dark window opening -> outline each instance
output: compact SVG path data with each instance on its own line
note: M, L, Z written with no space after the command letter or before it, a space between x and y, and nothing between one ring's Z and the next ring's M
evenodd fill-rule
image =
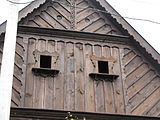
M51 68L51 56L49 56L41 55L40 58L40 68Z
M109 73L108 62L106 61L98 61L98 69L99 73Z

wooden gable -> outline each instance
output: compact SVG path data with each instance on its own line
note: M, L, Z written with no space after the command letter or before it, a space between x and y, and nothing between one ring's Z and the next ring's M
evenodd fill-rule
M52 2L47 0L38 7L38 5L28 13L26 17L20 17L17 39L14 74L12 97L12 107L24 107L36 109L43 109L58 110L92 112L97 113L130 114L139 115L160 116L160 95L159 97L160 89L160 74L157 68L159 64L156 63L153 58L149 59L150 55L143 48L139 43L128 34L124 34L122 27L119 27L117 22L106 13L102 12L104 7L94 0L59 0ZM33 69L40 69L40 63L41 55L52 57L50 69L55 69L59 71L59 74L50 76L38 75L33 72ZM108 61L108 74L117 75L118 77L114 80L92 78L90 75L99 72L98 63L100 61ZM0 53L0 59L2 54L2 49ZM0 48L2 48L3 44L1 44Z
M71 30L87 32L95 33L108 34L121 34L121 33L118 29L113 23L106 15L108 13L103 13L98 7L97 3L95 3L91 0L76 0L78 1L72 0L71 1L65 0L59 0L55 1L49 2L43 5L41 5L41 7L33 11L33 12L20 22L21 24L26 25L38 27L49 28L53 28L67 30Z

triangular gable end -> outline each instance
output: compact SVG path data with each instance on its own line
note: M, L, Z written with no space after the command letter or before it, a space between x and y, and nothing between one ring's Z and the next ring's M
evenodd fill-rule
M106 34L111 34L122 35L122 33L118 28L103 12L99 10L98 2L94 3L96 2L92 0L76 0L78 1L72 0L71 1L65 0L58 0L56 1L51 1L47 2L39 7L26 17L20 21L20 24L25 25L38 27L47 28L52 28L66 30L71 30L78 31L95 33Z

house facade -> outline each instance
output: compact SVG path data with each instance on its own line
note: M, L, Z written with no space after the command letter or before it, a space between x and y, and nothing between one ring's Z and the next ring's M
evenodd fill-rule
M37 116L41 114L40 110L44 112L46 110L62 112L59 111L72 111L73 113L81 116L88 116L84 113L88 113L103 115L108 119L112 119L106 114L114 114L112 115L122 114L121 118L114 118L117 119L123 119L124 115L151 116L147 118L139 118L138 120L145 119L159 119L160 113L160 56L111 6L106 1L100 0L37 0L29 5L20 12L18 27L16 48L15 57L15 62L13 79L11 114L13 120L25 116L25 120L27 115L24 114L20 115L23 110L38 111ZM3 52L4 30L2 29L5 23L1 25L1 41L0 45L1 49L1 57ZM138 119L130 116L124 119ZM74 113L74 112L79 111L79 113ZM12 113L17 113L16 115ZM21 115L16 118L16 116Z

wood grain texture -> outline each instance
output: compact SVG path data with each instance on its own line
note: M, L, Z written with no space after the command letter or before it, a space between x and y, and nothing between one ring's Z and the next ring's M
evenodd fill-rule
M145 62L142 58L142 56L137 56L135 52L131 50L127 49L126 48L124 51L125 54L123 59L123 63L125 66L126 79L125 81L128 87L126 93L127 91L128 104L127 106L129 107L131 114L140 115L154 115L158 116L159 110L160 107L158 103L160 99L159 95L160 93L158 93L160 85L159 82L159 77L158 77L156 72L152 69L151 68L149 64Z
M121 34L121 33L115 25L109 19L109 18L102 13L91 8L93 8L98 9L96 5L92 3L92 1L91 0L73 1L64 0L60 0L56 2L51 2L47 4L44 5L35 12L33 12L30 16L26 16L28 17L22 21L24 21L23 24L31 26L49 28L54 28L59 29L72 30L88 32L94 33L107 34Z
M19 54L14 58L18 59L15 63L15 72L13 85L13 89L12 106L17 106L22 103L21 96L22 92L21 87L22 86L21 79L23 69L19 67L24 64L24 61L26 61L26 72L25 87L25 91L24 107L39 108L47 109L66 110L71 110L93 112L114 113L123 114L148 115L159 115L159 99L158 93L160 85L159 84L159 78L156 72L145 60L138 52L130 48L124 48L124 50L117 45L111 46L113 44L106 43L102 45L100 42L92 42L88 43L87 41L84 42L75 40L75 38L71 39L64 38L57 39L56 37L53 39L45 37L40 37L34 38L29 37L28 40L27 56L27 60L22 60L23 57L19 56ZM109 67L109 73L119 75L117 79L112 82L97 79L97 80L90 78L89 75L91 73L98 73L98 59L92 59L92 55L95 58L103 58L103 60L107 60L107 58L111 58L115 60L108 61ZM49 55L52 59L51 68L59 70L60 72L57 76L53 77L37 76L30 70L34 67L40 67L40 55ZM19 42L16 49L18 53L22 54L23 46ZM146 103L151 103L149 105Z

